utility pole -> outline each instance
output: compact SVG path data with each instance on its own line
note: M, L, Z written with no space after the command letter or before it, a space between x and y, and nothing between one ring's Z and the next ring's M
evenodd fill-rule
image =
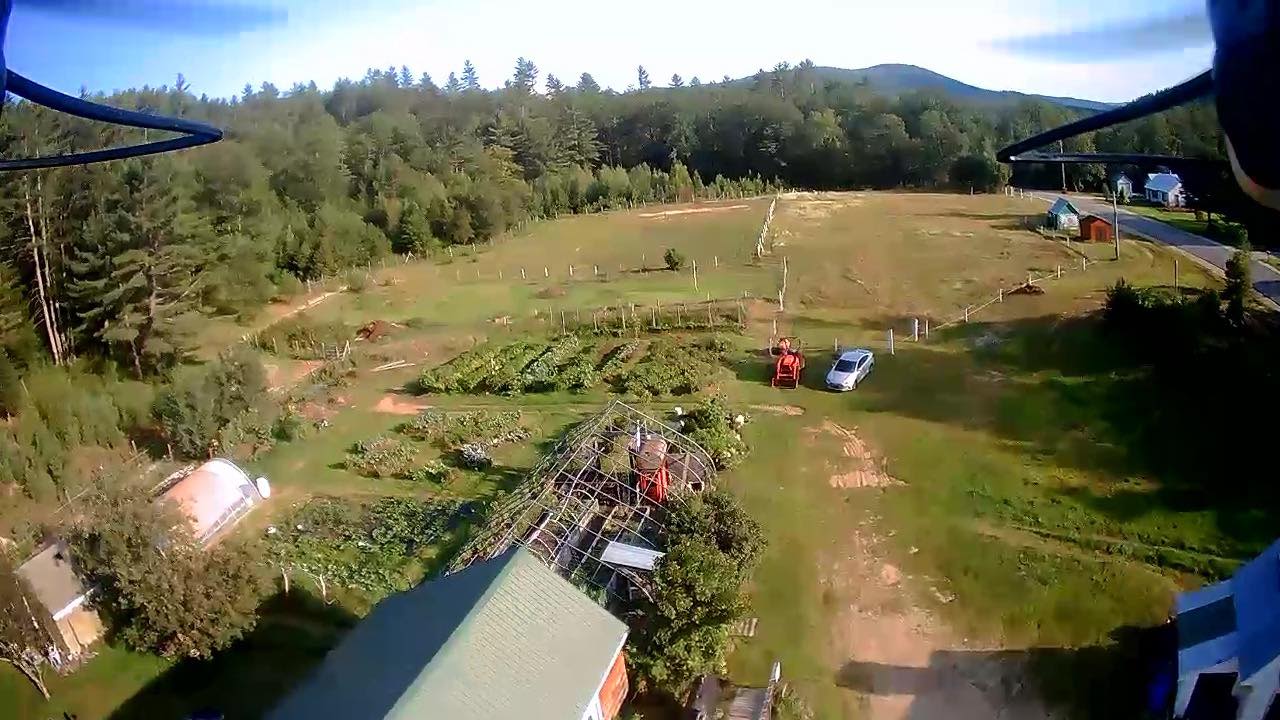
M1065 172L1065 162L1060 162L1061 175L1062 181L1062 192L1067 193L1067 186ZM1059 155L1064 154L1063 140L1059 140Z
M1116 260L1120 260L1120 226L1118 216L1118 206L1115 193L1112 194L1113 206L1113 225L1114 247L1114 255Z

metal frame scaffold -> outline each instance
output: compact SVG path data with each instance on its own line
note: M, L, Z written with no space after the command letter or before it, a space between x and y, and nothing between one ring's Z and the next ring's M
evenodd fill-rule
M498 503L481 529L458 554L447 571L451 573L495 557L514 545L522 546L579 587L600 591L596 599L629 602L639 595L650 596L649 570L604 559L607 548L639 549L641 554L662 553L666 545L666 508L710 488L716 472L710 454L672 425L616 400L571 430L514 491ZM648 484L651 471L660 465L665 471L661 502Z

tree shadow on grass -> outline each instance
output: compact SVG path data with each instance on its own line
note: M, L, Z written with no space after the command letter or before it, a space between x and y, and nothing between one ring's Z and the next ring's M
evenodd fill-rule
M979 715L963 714L976 708L986 716L1025 720L1044 718L1044 709L1069 709L1071 718L1094 719L1159 717L1172 701L1172 680L1176 675L1176 637L1170 624L1151 628L1121 627L1113 631L1109 642L1077 648L1051 647L988 651L950 650L934 651L925 667L850 660L835 674L836 685L869 695L910 696L907 720L938 720Z
M1243 352L1214 347L1214 335L1190 333L1170 341L1153 365L1148 341L1105 329L1099 316L1047 316L1002 322L971 323L935 337L931 343L899 343L896 357L879 356L876 371L858 389L859 402L872 412L893 413L989 434L1017 453L1115 481L1055 491L1121 524L1154 512L1209 513L1224 540L1213 547L1189 548L1198 553L1241 560L1268 544L1275 531L1266 521L1268 512L1280 507L1280 489L1272 487L1269 410L1280 405L1280 384L1266 359L1267 351L1248 346ZM1248 343L1277 343L1270 339L1250 337Z
M179 719L204 709L220 710L228 720L261 718L313 669L356 622L355 616L339 605L327 605L307 592L296 588L289 595L277 594L261 606L259 620L254 630L229 648L206 660L189 659L178 662L124 703L109 716L111 720L132 720Z

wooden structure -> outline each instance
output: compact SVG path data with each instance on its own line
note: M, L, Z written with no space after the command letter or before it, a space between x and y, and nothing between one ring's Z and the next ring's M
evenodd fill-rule
M1094 242L1111 242L1114 237L1114 229L1112 223L1103 218L1091 215L1080 219L1080 236L1082 240Z
M1070 201L1060 196L1047 211L1045 223L1046 227L1055 230L1076 230L1079 225L1081 213Z

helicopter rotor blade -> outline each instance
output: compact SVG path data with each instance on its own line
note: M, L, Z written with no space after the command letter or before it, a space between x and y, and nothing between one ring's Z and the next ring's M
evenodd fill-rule
M236 2L228 0L15 0L16 7L22 12L51 16L74 17L88 17L130 26L201 35L212 35L250 31L287 21L287 12L284 8L260 2Z
M1149 16L1080 27L1064 31L999 39L988 43L993 48L1024 57L1061 62L1093 63L1124 59L1131 56L1156 52L1210 46L1213 39L1208 19L1204 10L1177 14Z

